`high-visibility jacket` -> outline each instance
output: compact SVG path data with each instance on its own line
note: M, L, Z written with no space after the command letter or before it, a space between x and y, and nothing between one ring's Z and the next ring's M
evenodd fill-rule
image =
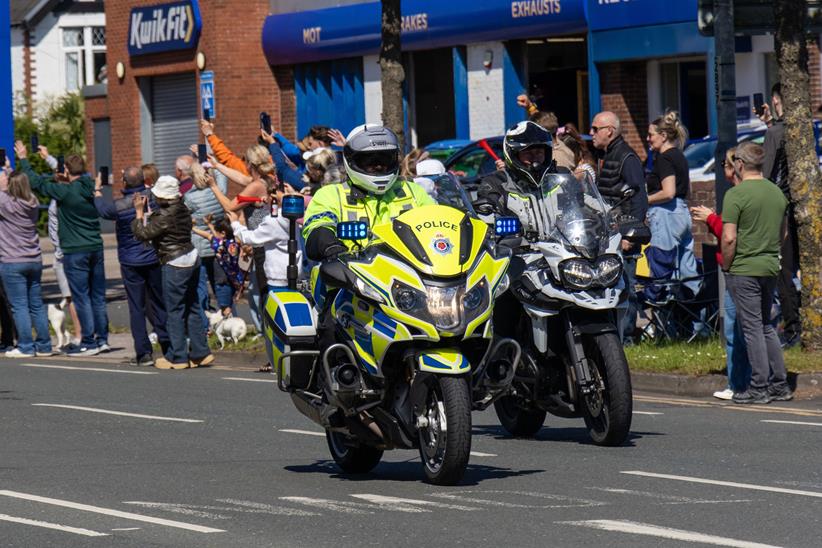
M413 208L436 203L419 184L399 179L383 196L368 194L346 182L324 186L314 195L305 213L305 221L303 235L306 241L313 232L322 226L335 230L337 222L354 221L366 221L370 227L389 222L403 212ZM368 241L345 241L344 244L350 249L358 245L365 245Z

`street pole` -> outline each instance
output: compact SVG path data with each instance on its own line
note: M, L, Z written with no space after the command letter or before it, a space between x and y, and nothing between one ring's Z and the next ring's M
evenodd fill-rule
M0 0L0 148L4 148L8 157L12 158L11 163L15 165L13 157L14 127L13 114L12 79L11 71L10 6L9 0Z
M718 137L715 160L715 187L716 211L721 213L724 196L730 185L725 179L723 165L727 150L735 146L737 142L736 119L735 53L733 0L716 0L716 15L714 23L716 85L716 94L718 121ZM724 324L725 319L724 298L725 290L724 277L717 272L718 280L720 315Z

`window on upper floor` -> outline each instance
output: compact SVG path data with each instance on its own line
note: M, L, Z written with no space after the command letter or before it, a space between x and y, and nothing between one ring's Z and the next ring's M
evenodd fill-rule
M105 27L63 27L62 32L62 43L64 54L65 84L67 91L75 91L80 89L84 86L100 83L106 80L106 31Z

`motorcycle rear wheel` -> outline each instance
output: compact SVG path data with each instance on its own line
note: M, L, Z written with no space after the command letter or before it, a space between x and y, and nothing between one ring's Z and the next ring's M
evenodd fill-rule
M584 419L592 441L598 446L619 446L625 442L629 434L632 420L632 391L629 367L619 337L614 333L603 333L598 335L586 336L583 340L585 352L591 366L591 373L595 379L604 381L604 390L579 396Z
M357 444L348 437L341 433L326 430L326 435L328 447L333 459L343 472L351 474L362 474L370 472L380 461L383 454L383 450L361 444Z
M421 426L418 430L421 460L427 480L436 485L455 485L461 480L467 467L471 446L471 414L472 406L470 389L466 377L432 376L428 382L423 415L427 420L427 425Z

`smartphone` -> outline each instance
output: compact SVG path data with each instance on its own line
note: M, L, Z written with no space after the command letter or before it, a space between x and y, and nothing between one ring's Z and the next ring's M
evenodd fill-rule
M102 185L108 185L109 183L109 167L107 166L100 166L100 177Z
M60 155L56 157L57 161L57 165L56 172L57 174L61 174L64 172L65 168L64 156Z
M4 148L0 148L0 169L1 169L5 167L6 159L6 151Z
M260 112L260 126L267 134L272 134L271 119L270 115L265 112Z
M764 113L764 98L762 93L754 93L753 98L754 108L756 116L762 116Z
M203 108L203 119L209 122L211 121L210 114L210 109L206 108Z
M198 144L197 151L198 149L198 160L200 164L205 163L208 161L207 152L207 148L205 144Z
M39 137L37 133L36 132L31 135L30 140L31 148L30 152L33 153L37 153L39 148Z

